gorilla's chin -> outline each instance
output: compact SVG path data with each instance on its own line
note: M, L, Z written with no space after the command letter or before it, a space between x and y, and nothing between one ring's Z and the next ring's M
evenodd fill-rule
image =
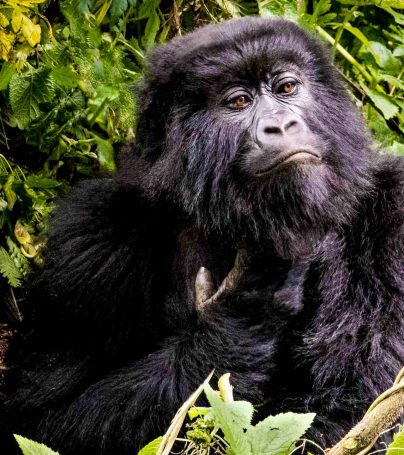
M358 205L366 193L371 190L370 180L365 171L362 178L358 172L355 179L338 172L326 163L291 163L283 172L278 172L268 179L264 179L241 186L239 181L228 181L221 184L221 191L212 191L212 197L207 210L200 219L210 218L211 224L206 229L218 232L231 242L263 251L273 251L280 257L290 260L301 260L313 253L317 244L328 231L340 229L351 222L357 211ZM225 185L227 191L222 191Z

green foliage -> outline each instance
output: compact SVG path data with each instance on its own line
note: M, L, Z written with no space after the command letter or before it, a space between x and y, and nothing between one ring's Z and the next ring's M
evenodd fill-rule
M268 417L254 426L251 423L254 411L252 404L244 401L236 401L225 403L213 390L207 383L204 390L212 408L211 414L207 416L215 422L215 423L222 431L229 446L227 453L233 455L260 455L264 453L270 453L273 455L288 455L295 447L295 443L305 432L310 426L316 414L301 414L287 413Z

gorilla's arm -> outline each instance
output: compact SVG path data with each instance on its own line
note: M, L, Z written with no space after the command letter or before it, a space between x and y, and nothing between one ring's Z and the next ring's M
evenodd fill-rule
M296 355L302 367L300 378L315 378L306 395L303 391L305 380L293 385L297 400L302 400L302 408L318 412L318 423L313 434L318 442L332 443L362 417L372 399L388 388L404 363L404 172L402 162L385 157L381 167L376 174L376 189L362 205L355 222L348 226L343 235L330 235L323 241L318 259L311 265L305 286L304 310L300 317L300 340L294 340Z
M171 258L170 223L165 210L156 207L142 196L132 187L120 185L111 180L88 181L78 187L58 207L52 221L45 268L40 275L33 292L33 306L41 314L36 318L44 327L37 332L46 333L59 341L66 338L69 346L75 345L84 351L88 349L115 356L130 339L134 342L146 338L150 341L159 333L161 318L161 301L167 278L167 263Z
M148 441L162 433L180 406L214 368L216 377L225 372L231 372L236 397L258 402L262 401L274 368L273 357L289 315L283 307L269 309L264 303L269 295L263 292L260 300L257 293L239 293L237 301L229 295L223 296L220 305L215 306L203 322L191 322L174 336L168 338L151 354L108 372L103 371L88 358L80 359L80 353L63 352L52 358L40 355L26 367L17 393L6 402L0 413L0 437L9 454L14 453L10 434L16 433L42 441L65 455L77 455L95 453L99 455L132 454Z
M248 329L243 321L217 315L214 322L191 331L184 330L176 336L166 340L159 351L107 375L101 380L93 384L60 413L57 409L48 412L38 425L44 441L55 450L59 449L65 455L78 455L92 453L103 455L123 454L132 455L146 443L162 434L180 406L215 367L216 376L227 371L231 373L236 395L255 401L262 398L261 393L273 365L271 360L274 350L274 331L271 329L271 341L263 334L267 332L263 324ZM24 421L28 435L35 430Z

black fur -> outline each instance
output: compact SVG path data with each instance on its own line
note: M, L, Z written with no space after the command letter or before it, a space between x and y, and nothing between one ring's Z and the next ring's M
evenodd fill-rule
M137 141L121 155L119 169L113 179L83 183L61 204L55 214L49 240L47 264L36 286L33 323L19 347L18 367L8 381L8 398L0 409L0 431L3 445L12 453L11 431L45 442L63 454L132 454L149 440L163 433L178 407L214 367L217 375L230 371L237 397L264 404L262 414L284 410L313 411L319 414L311 436L326 445L333 442L358 419L376 395L389 386L404 362L404 231L404 161L372 152L368 135L323 47L293 23L252 18L206 27L154 50L139 96ZM216 97L226 82L246 80L255 85L279 64L291 65L301 73L308 97L298 107L322 154L321 165L292 165L267 180L258 180L242 172L255 145L250 120L232 121L222 114ZM219 284L230 270L238 248L247 248L251 264L239 288L224 295L202 320L195 308L194 280L200 266L208 267Z

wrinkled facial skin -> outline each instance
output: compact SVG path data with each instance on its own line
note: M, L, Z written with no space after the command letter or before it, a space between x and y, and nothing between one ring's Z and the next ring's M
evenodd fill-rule
M323 47L312 37L289 21L249 18L206 27L173 41L165 47L157 48L151 56L149 66L151 73L146 77L139 115L137 152L148 164L143 173L143 187L155 197L163 195L176 203L207 232L213 232L235 245L251 244L259 248L274 248L282 257L295 258L309 251L322 235L330 229L337 228L351 219L364 193L370 190L369 165L369 143L366 131Z
M315 165L321 163L321 152L314 135L308 127L303 115L303 105L309 101L310 97L297 70L287 69L286 64L283 69L273 74L269 74L267 79L256 87L240 83L232 83L221 95L218 100L220 105L218 111L225 121L234 122L243 130L249 133L250 140L248 150L244 155L239 167L248 175L262 179L270 179L275 173L284 171L293 164L300 165Z

